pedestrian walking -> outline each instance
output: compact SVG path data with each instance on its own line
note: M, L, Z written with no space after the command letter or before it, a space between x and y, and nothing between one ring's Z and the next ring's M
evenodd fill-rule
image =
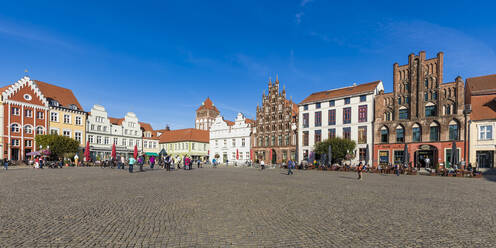
M263 159L260 164L261 166L261 170L264 170L265 168L265 164Z
M155 161L155 157L152 155L149 159L150 164L150 168L153 170L154 169Z
M362 176L363 166L362 162L360 162L357 168L358 180L362 180Z
M400 174L400 170L398 164L395 164L394 168L395 166L395 172L398 177Z
M186 156L184 159L184 169L187 170L191 170L191 162L190 158Z
M139 156L138 159L139 171L141 172L145 171L143 169L144 160L144 157L143 156Z
M130 158L129 159L129 173L133 173L133 167L136 162L136 160L132 157Z
M288 170L288 175L293 175L293 171L292 170L294 167L294 163L290 158L287 164Z
M124 156L122 156L121 159L121 164L123 171L125 168L125 166L126 160Z
M3 165L5 170L8 170L8 161L5 157L3 160Z
M121 158L122 157L118 156L116 158L117 165L117 169L121 169L122 161L121 163Z

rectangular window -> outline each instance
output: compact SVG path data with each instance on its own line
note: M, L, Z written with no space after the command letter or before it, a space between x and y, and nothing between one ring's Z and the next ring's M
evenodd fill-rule
M403 164L404 162L404 151L402 150L398 151L394 151L394 163L397 164Z
M122 139L122 144L123 146L127 146L127 139Z
M328 125L335 125L336 123L336 110L334 109L330 110L329 109L328 116Z
M289 143L289 135L286 135L285 138L285 145L287 146L291 145Z
M284 145L282 143L282 137L280 134L278 137L278 145L280 146Z
M492 140L492 125L484 125L479 127L479 140Z
M336 129L332 128L333 129L329 129L328 132L328 138L331 139L336 138Z
M365 148L359 148L359 161L365 161L365 163L369 162L365 160L367 160L367 149Z
M58 135L59 134L59 130L55 128L52 128L50 131L51 134L55 134Z
M315 104L316 108L316 109L320 109L321 107L321 103L317 103Z
M308 105L304 105L304 110L308 110Z
M321 142L321 130L315 130L315 143Z
M192 143L192 150L195 150L195 143Z
M15 139L12 139L11 141L11 145L14 146L19 146L19 140Z
M92 135L88 135L88 140L90 143L94 143L93 136Z
M51 115L51 117L50 121L54 122L58 122L58 113L56 112L51 112L50 117Z
M335 106L335 100L330 100L329 103L330 108L331 107Z
M134 146L134 140L133 139L129 139L129 146Z
M25 140L25 147L32 147L32 140Z
M82 139L82 133L80 132L75 132L75 140L81 143Z
M343 124L347 124L351 123L351 107L347 107L349 108L344 108L343 111Z
M425 109L425 116L428 117L436 116L437 112L436 110L436 106L434 105L432 106L426 106Z
M309 132L307 131L303 131L303 146L308 146L309 144Z
M145 140L144 143L144 148L148 148L148 141Z
M430 100L428 98L428 93L425 93L424 96L424 100L426 101Z
M242 142L241 146L244 147L245 147L246 143L245 142L245 138L242 138Z
M361 95L360 98L360 102L365 102L366 100L366 95Z
M315 112L315 121L314 119L315 125L316 127L320 127L322 124L322 118L321 118L322 116L321 111L317 111L319 112Z
M351 127L345 127L347 128L343 128L343 137L344 139L348 139L351 140Z
M40 119L44 119L44 112L42 112L38 111L37 114L37 118Z
M76 116L75 120L75 124L78 125L82 125L82 118L80 116Z
M404 120L408 119L408 109L400 109L399 114L399 116L400 120Z
M236 140L234 139L232 139L232 147L236 147Z
M431 127L430 128L430 141L439 141L439 126L433 126Z
M67 137L71 137L71 131L67 130L63 130L63 136Z
M367 127L365 126L360 126L362 127L358 127L358 144L363 144L367 143Z
M71 120L70 122L70 115L64 114L64 123L66 124L70 124Z
M359 110L358 113L359 111L358 115L359 114L358 118L359 122L367 122L367 105L362 105L360 107L359 105Z
M348 97L344 99L344 104L347 105L345 104L350 104L351 101L349 97Z
M308 128L309 124L309 115L308 113L304 113L303 116L303 128Z
M102 142L101 136L97 136L96 141L97 144L101 144Z
M26 109L25 112L25 117L31 118L32 116L32 110Z
M104 137L104 144L108 145L109 143L110 145L110 141L109 137Z
M11 109L11 113L12 115L16 115L16 116L20 115L20 113L19 108L13 107Z
M389 164L389 151L379 151L379 163L383 165L385 165Z

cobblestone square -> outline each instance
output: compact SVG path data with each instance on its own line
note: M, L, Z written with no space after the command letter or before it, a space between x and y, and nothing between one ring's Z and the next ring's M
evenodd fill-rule
M418 176L402 176L366 174L363 181L356 180L354 173L312 171L295 171L295 176L287 176L283 170L273 169L264 171L235 168L199 169L169 172L158 170L135 173L113 169L87 168L72 168L36 170L19 168L0 172L0 247L258 247L494 247L496 240L496 183L493 178L473 179Z

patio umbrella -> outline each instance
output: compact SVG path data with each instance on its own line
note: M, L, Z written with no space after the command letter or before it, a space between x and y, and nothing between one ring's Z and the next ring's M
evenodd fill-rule
M253 160L253 150L250 150L250 160Z
M408 150L408 146L405 142L404 149L404 160L403 158L404 162L403 160L404 165L408 165L409 163L409 155Z
M85 157L85 159L87 162L90 161L90 148L89 141L87 141L87 142L84 155Z
M330 144L328 147L328 154L329 164L332 165L332 147Z
M136 144L134 147L134 152L133 156L136 160L138 155L138 150Z
M111 156L114 160L116 157L116 149L115 142L112 147Z
M451 157L451 166L453 167L457 162L457 152L456 141L454 141L452 142Z
M236 153L236 160L239 160L239 151L237 148Z
M166 156L167 154L167 153L163 147L159 153L160 156Z
M34 152L30 152L25 155L30 156L34 156L32 155L37 156L41 155L41 153L37 151L32 151Z

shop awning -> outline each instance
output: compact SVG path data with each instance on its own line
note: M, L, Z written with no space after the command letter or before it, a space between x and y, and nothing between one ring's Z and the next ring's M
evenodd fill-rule
M158 156L158 154L157 153L149 152L144 153L149 156Z

